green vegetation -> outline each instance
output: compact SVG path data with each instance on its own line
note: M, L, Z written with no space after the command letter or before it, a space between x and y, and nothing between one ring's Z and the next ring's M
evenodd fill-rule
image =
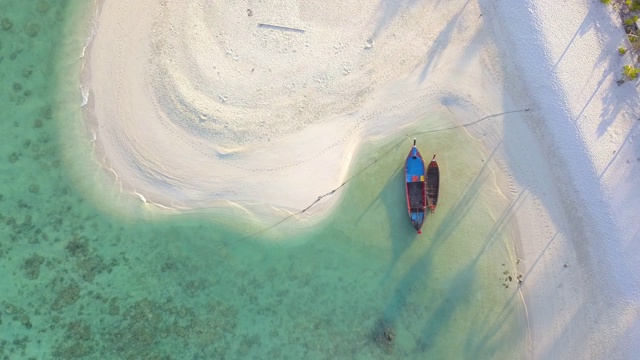
M640 74L640 68L635 67L635 63L640 62L640 30L638 24L640 13L640 0L614 0L613 2L610 0L599 0L604 4L612 4L614 8L618 13L624 25L624 30L631 45L629 48L623 47L618 47L618 52L620 56L624 55L629 51L633 62L631 65L625 65L623 68L623 78L617 80L619 85L625 82L625 78L632 80L637 79Z
M627 65L625 65L623 69L623 74L629 78L631 80L635 80L640 72L640 68L637 68L633 66Z
M625 25L630 26L631 26L639 20L637 19L639 19L637 15L632 16L634 17L628 18L624 21Z
M615 1L614 2L614 7L617 7L616 8L620 6L627 9L632 12L639 11L640 11L640 0L617 0ZM611 4L611 0L600 0L601 2L602 3L606 5Z

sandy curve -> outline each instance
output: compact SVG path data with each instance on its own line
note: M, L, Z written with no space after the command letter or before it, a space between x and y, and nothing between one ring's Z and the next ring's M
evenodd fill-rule
M342 183L357 146L372 136L389 135L425 116L456 96L467 98L471 84L488 79L478 54L483 42L477 19L480 11L468 2L379 4L375 2L326 6L288 1L234 3L193 2L188 5L167 2L116 0L100 4L97 33L88 51L85 77L90 96L86 111L104 165L112 171L124 188L150 202L177 209L211 208L232 202L262 209L300 210ZM473 97L473 120L495 110L480 99ZM452 72L474 74L454 83L437 80ZM455 33L456 39L478 37L475 43L450 44ZM446 62L457 53L466 56L463 61ZM322 205L311 210L322 211Z

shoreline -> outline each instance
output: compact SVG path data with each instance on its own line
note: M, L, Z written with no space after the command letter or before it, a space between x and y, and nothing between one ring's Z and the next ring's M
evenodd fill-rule
M105 169L110 169L123 187L146 202L192 211L239 206L241 210L263 220L303 210L321 194L337 192L304 213L303 221L319 221L340 200L340 187L363 143L399 134L407 127L441 111L453 114L461 126L495 113L532 109L525 113L506 113L498 120L464 128L486 147L500 171L499 188L509 200L508 222L514 227L515 265L524 279L520 288L529 330L530 358L559 358L577 354L585 358L607 355L623 358L640 348L640 343L624 343L622 337L640 338L640 304L632 295L639 293L640 276L631 271L640 256L623 252L639 240L634 218L640 208L624 198L640 199L640 192L617 179L630 176L640 165L625 162L629 156L640 156L640 150L629 141L639 133L633 121L633 95L618 89L614 74L620 63L616 50L624 36L604 5L581 1L568 5L529 2L495 7L487 3L451 2L438 8L439 20L427 5L406 10L368 7L361 19L375 31L359 34L349 43L316 18L304 18L302 9L295 25L305 29L304 33L280 34L277 29L250 29L248 21L266 22L258 8L235 24L234 33L205 32L211 18L197 18L195 27L220 48L207 48L221 68L231 74L223 76L199 53L192 56L200 62L188 63L179 51L197 51L210 45L169 36L170 43L157 44L168 28L154 28L154 15L166 10L155 8L142 18L126 17L113 1L100 13L99 30L87 52L90 94L86 111L97 105L93 129ZM310 121L289 125L295 116L283 113L271 124L274 108L291 105L282 90L307 107L300 113ZM340 54L356 62L323 67L319 78L304 56L325 54L328 65ZM397 15L434 20L425 39L419 40L408 19L396 20ZM306 75L291 81L287 90L270 84L275 74L285 74L289 66ZM265 89L260 100L275 107L262 113L260 105L242 97L244 87ZM327 102L325 116L312 122L314 105L307 97ZM136 39L143 43L122 44L128 24L137 28ZM357 107L341 103L340 91L358 93ZM324 32L334 43L310 42ZM163 61L176 65L181 72L167 73ZM226 90L217 89L221 80L235 79ZM268 71L257 66L269 63L265 58L279 65ZM397 60L400 69L387 69L383 64ZM415 37L403 44L395 32ZM249 119L255 117L264 122L252 129ZM594 80L586 69L600 72L602 78ZM221 93L200 97L210 87ZM213 168L224 177L198 171ZM167 109L180 108L187 120ZM273 14L273 21L286 18L285 14ZM109 60L120 56L127 66ZM245 123L230 124L235 115ZM263 77L248 83L251 74ZM218 129L238 125L227 133ZM403 49L410 54L404 57L396 53ZM376 85L375 89L364 86L362 81ZM132 97L144 103L126 103ZM604 101L612 96L614 107ZM274 53L273 43L283 46ZM309 36L306 43L298 35Z
M533 262L524 262L535 277L555 280L537 280L533 286L524 285L529 304L535 302L533 319L540 319L535 308L545 306L540 294L554 293L555 306L561 311L569 311L558 318L533 322L533 338L547 337L551 324L557 332L552 340L534 352L534 357L546 358L545 352L561 356L600 357L627 358L635 353L640 343L619 340L639 338L627 332L638 324L638 300L631 301L625 293L638 293L639 278L619 261L637 255L620 253L629 238L637 237L637 232L624 230L619 221L626 217L614 212L637 212L638 206L617 207L607 192L638 199L638 191L614 190L611 182L598 176L598 170L615 161L616 146L624 146L626 137L632 134L633 128L627 117L633 117L632 101L616 112L601 111L609 106L603 100L610 96L624 104L625 99L632 99L635 91L618 87L615 77L621 61L616 51L618 44L623 42L624 34L602 4L574 3L572 7L556 4L546 6L525 2L516 9L500 9L515 21L505 23L512 37L511 50L518 53L524 79L522 83L528 88L536 107L543 109L540 118L531 118L529 127L549 150L546 161L551 165L556 182L566 222L547 245L542 243L536 251L542 255ZM558 297L556 287L576 282L584 285ZM533 23L537 31L524 33L517 27L518 23ZM547 254L547 250L560 247L571 249L563 255ZM600 81L592 78L587 68L603 75ZM620 122L616 127L602 130L602 124ZM555 30L560 22L566 27L560 37ZM580 269L578 275L570 272L573 260ZM632 315L631 319L618 318L620 312ZM545 260L544 267L538 266L539 259ZM528 59L545 59L534 63ZM603 147L614 151L602 152ZM600 323L602 328L596 327L594 322ZM625 165L618 161L617 168ZM550 76L539 77L542 72ZM570 38L575 33L582 36ZM606 133L608 142L602 138Z
M112 173L123 188L144 202L154 203L161 207L186 210L215 208L230 201L245 204L265 204L267 214L273 206L291 214L303 210L320 196L337 188L346 175L353 156L360 143L377 136L383 131L397 132L396 127L406 127L418 120L424 115L403 113L399 116L388 116L391 124L385 124L380 120L373 124L371 119L384 112L395 111L408 103L402 97L410 91L398 91L400 85L392 83L386 88L371 93L371 97L362 108L353 113L333 115L321 122L303 126L302 130L280 136L276 142L259 141L255 144L220 144L206 140L207 129L197 129L174 123L170 113L163 114L155 111L168 105L159 103L167 96L162 95L132 107L140 116L129 122L97 121L97 117L104 119L131 117L130 109L122 109L117 105L111 108L94 109L95 99L103 97L105 91L116 99L129 94L118 89L109 88L113 75L122 80L135 78L135 74L148 73L141 59L145 56L135 56L135 61L125 61L126 68L113 66L110 60L114 50L126 58L121 42L102 38L101 34L108 33L110 37L117 38L117 29L100 24L101 30L88 47L84 78L92 81L87 85L89 96L85 109L86 115L90 120L90 131L97 145L97 155L107 172ZM137 100L144 100L150 91L145 84L134 83L126 85L138 91ZM142 34L154 32L147 20L130 19ZM380 109L374 100L380 98L397 99L391 109ZM112 49L102 55L93 55L95 46ZM216 173L224 173L226 178L199 170L197 168L215 169ZM160 147L177 149L174 155L161 151ZM151 55L151 49L143 47L134 51ZM310 209L309 214L324 212L325 208ZM94 63L99 64L100 72L91 73ZM147 74L142 81L153 81L153 75ZM95 88L95 83L106 84L107 88ZM100 14L115 10L108 7L101 10ZM306 144L304 149L297 149L296 143ZM338 200L334 199L327 204L326 209ZM359 52L365 54L369 49L363 47ZM123 98L116 102L126 103L128 98ZM165 144L158 142L174 138ZM153 120L149 114L159 115ZM261 212L260 205L254 211ZM406 78L399 83L411 81ZM109 79L103 76L109 72Z

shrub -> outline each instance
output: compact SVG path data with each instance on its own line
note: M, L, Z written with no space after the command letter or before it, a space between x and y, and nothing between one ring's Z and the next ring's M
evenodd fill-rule
M625 25L630 26L631 26L639 20L637 19L639 19L637 15L632 16L634 17L629 18L624 21Z
M618 51L620 55L624 55L627 51L627 49L623 47L619 47L621 48L618 48Z
M640 11L640 1L634 1L630 6L630 11Z
M635 80L640 72L640 69L629 65L625 65L623 69L623 74L629 78L631 80Z
M601 4L602 3L606 5L610 3L612 1L610 0L601 0Z

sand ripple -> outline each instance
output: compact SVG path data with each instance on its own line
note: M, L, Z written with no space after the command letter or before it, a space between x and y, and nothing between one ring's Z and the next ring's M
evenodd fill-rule
M87 110L101 158L123 186L148 201L175 208L203 208L232 201L236 203L256 203L293 210L304 209L319 196L341 185L358 145L369 137L390 135L426 115L429 108L442 107L442 98L456 89L425 85L448 71L435 71L437 67L459 65L455 62L440 61L441 52L448 48L453 34L470 37L476 31L459 20L465 16L476 16L476 10L467 8L468 3L433 4L369 2L331 4L290 1L251 2L247 3L196 1L188 3L116 0L103 3L98 19L98 31L89 50L87 72L89 95ZM475 79L462 79L454 87L462 87Z

